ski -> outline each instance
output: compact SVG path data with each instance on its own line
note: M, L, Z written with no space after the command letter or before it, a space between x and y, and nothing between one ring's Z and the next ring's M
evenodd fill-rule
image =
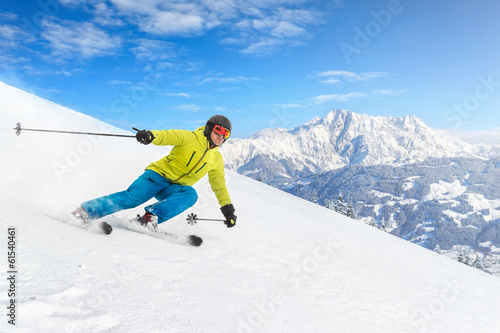
M185 244L198 247L202 245L203 239L196 235L188 235L169 232L163 231L155 231L151 230L147 227L140 224L136 219L131 219L133 220L128 220L128 224L127 228L128 230L148 235L150 236L179 244Z
M102 222L100 222L98 226L99 231L106 235L107 235L111 234L113 230L112 226L108 223L104 221Z
M87 220L79 220L81 225L84 229L91 230L98 232L102 234L107 235L111 234L113 230L112 226L108 223L104 221L99 222L95 221Z
M202 245L203 241L201 237L194 235L186 235L167 232L162 231L158 231L155 233L151 233L151 236L169 241L173 241L179 243L184 244L184 243L192 246L196 246L197 247Z
M85 229L91 231L103 234L104 235L108 235L112 233L113 227L108 223L104 221L99 222L90 220L82 220L77 218L73 215L66 214L62 214L58 216L52 215L47 215L50 217L67 224Z

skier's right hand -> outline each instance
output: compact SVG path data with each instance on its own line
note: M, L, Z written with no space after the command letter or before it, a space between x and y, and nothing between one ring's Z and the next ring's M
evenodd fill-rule
M237 218L236 215L234 215L235 210L233 205L231 204L229 204L222 207L221 206L221 210L226 219L224 222L225 225L229 228L231 228L235 226Z
M143 144L146 145L150 144L154 139L154 137L152 133L150 131L146 130L141 130L136 133L136 139L138 142Z

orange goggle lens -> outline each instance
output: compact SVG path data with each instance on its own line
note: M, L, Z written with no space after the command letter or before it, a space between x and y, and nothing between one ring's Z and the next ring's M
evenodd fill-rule
M230 135L230 131L224 127L219 125L215 125L213 129L213 133L214 132L218 135L224 137L224 139L227 139Z

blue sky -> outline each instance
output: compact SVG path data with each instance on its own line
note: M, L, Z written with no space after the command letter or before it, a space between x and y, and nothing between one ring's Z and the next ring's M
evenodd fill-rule
M335 0L326 1L276 0L200 0L194 1L136 0L64 0L14 1L0 0L0 81L4 82L125 129L135 127L151 129L170 128L190 129L203 124L212 114L224 114L232 120L234 137L246 138L256 130L275 127L292 128L338 107L375 116L395 116L416 115L432 127L451 131L476 140L491 141L500 134L500 19L500 4L496 1Z

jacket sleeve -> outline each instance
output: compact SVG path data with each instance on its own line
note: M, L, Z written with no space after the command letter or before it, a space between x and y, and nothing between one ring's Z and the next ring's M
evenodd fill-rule
M213 191L214 192L221 207L231 203L231 200L226 186L224 164L222 156L219 152L215 166L208 174L210 184Z
M154 137L153 144L158 145L168 145L181 146L190 141L194 139L194 132L187 130L183 130L174 129L170 130L150 130Z

